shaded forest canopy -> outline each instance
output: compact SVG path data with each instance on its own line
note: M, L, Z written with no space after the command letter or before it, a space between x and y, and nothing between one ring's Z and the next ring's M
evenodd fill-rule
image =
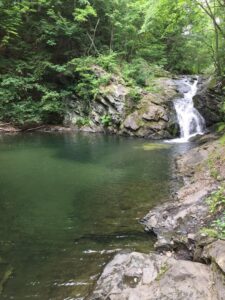
M122 77L127 85L132 86L134 98L137 86L147 86L146 80L155 76L162 76L167 72L178 74L215 74L221 78L225 75L225 0L89 0L22 0L18 1L0 0L0 119L17 124L29 123L62 123L65 107L65 103L72 98L83 99L87 104L94 99L100 84L104 84L110 78L97 78L91 69L93 64L98 64L110 73L117 73Z

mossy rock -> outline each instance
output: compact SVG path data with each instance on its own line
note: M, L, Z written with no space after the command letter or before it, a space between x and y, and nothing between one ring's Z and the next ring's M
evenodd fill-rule
M217 78L213 77L211 77L211 78L208 82L208 88L210 89L214 89L216 87L217 83Z

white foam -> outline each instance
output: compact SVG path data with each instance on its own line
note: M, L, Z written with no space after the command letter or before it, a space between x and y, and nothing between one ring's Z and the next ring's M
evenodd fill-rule
M197 94L197 89L198 79L194 80L194 82L187 78L181 80L181 84L187 85L189 87L189 91L183 94L183 97L174 100L174 105L177 115L177 117L180 129L180 138L175 139L166 142L175 143L186 143L192 138L198 135L204 134L205 128L205 120L194 106L193 97Z

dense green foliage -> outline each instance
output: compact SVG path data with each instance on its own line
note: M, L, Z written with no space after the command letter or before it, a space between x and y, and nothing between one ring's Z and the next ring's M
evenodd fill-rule
M82 99L84 103L84 109L88 110L89 103L94 99L99 90L99 84L106 83L109 78L99 80L92 69L93 64L100 64L106 71L120 73L127 84L133 86L132 91L134 98L138 100L137 86L148 86L149 82L153 76L160 76L164 69L171 72L180 73L200 73L215 70L219 76L223 76L224 72L225 14L225 3L220 0L161 0L157 1L151 0L63 0L20 0L16 1L8 0L0 0L0 119L18 124L47 123L58 123L62 121L65 108L70 99Z

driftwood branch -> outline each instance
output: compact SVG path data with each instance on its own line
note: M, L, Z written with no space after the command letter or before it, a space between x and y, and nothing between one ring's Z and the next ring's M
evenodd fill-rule
M41 125L41 126L30 128L22 130L22 131L27 132L31 131L35 131L43 128L47 126L45 125Z

